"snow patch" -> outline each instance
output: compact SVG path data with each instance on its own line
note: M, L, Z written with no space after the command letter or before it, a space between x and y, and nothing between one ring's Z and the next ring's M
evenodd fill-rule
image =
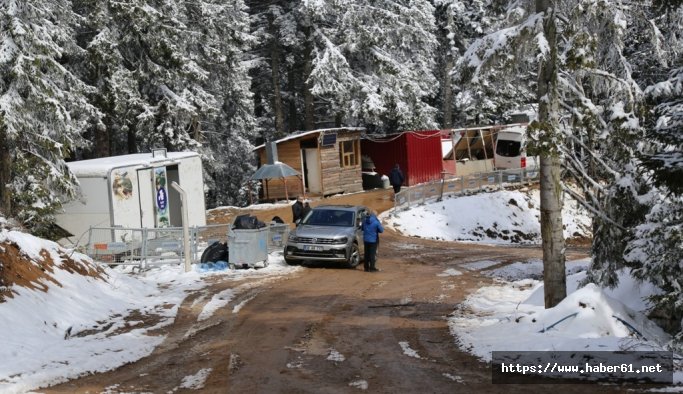
M334 349L330 349L330 353L328 355L327 360L337 362L341 362L345 361L345 359L344 355L340 353L336 350Z
M199 315L197 320L201 321L205 320L209 318L213 315L215 311L223 307L229 303L235 295L234 290L232 289L227 289L213 296L211 300L203 307L202 311Z
M436 276L442 277L455 276L463 275L462 274L462 272L458 270L450 268L451 269L447 269L441 273Z
M354 387L363 390L367 390L369 386L368 387L368 382L365 380L355 380L357 381L350 382L349 385L350 387Z
M189 389L198 390L203 388L208 377L212 370L212 368L207 368L199 370L195 375L190 375L183 378L181 384L178 388L185 389Z
M421 359L421 358L417 352L410 347L409 342L405 341L400 341L399 344L403 351L403 354L407 355L407 356L419 359Z

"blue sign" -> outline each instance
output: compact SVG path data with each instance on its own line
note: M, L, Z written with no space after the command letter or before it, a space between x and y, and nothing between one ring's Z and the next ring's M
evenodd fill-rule
M157 206L160 212L161 211L165 211L167 204L167 196L165 188L161 187L163 188L158 189L156 198L157 202Z

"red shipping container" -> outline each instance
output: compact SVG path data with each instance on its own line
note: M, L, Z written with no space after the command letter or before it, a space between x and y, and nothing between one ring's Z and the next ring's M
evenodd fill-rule
M386 136L379 138L365 138L361 140L361 154L369 156L374 162L376 171L383 175L388 175L396 163L398 163L405 177L404 186L413 186L418 184L441 179L442 161L441 134L439 130L429 130L427 131L407 131L400 134Z

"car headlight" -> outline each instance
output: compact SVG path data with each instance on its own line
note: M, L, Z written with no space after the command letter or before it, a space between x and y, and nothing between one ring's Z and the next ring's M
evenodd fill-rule
M298 242L299 240L299 238L294 234L290 234L288 238L289 241L292 242Z
M344 238L335 239L334 242L336 244L346 244L348 242L348 238L346 237L342 237Z

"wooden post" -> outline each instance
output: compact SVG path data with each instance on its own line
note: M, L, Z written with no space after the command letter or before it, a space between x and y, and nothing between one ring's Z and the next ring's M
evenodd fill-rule
M285 194L287 202L289 200L288 195L287 185L286 181L286 177L283 177L282 179L284 183Z
M299 176L301 188L303 198L305 199L307 198L306 195L304 183L304 180L303 175L297 175L298 178Z

